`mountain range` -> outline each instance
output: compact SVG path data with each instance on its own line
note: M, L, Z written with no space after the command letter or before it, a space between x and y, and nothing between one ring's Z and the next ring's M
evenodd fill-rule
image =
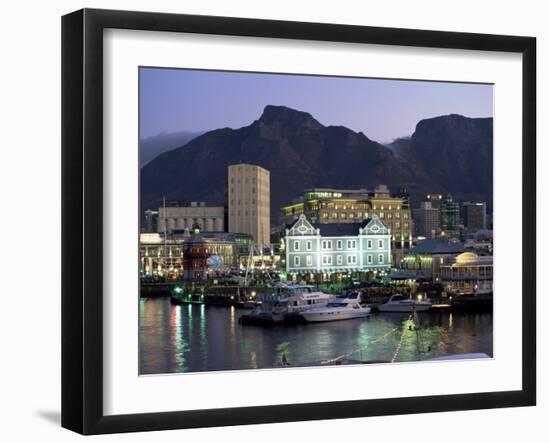
M194 138L204 133L205 132L176 131L178 132L166 133L161 133L157 135L148 137L140 140L140 167L142 167L149 162L162 153L169 151L184 145Z
M143 209L159 208L162 198L205 202L222 205L226 202L227 165L243 162L257 164L269 170L271 174L271 213L274 220L278 217L280 207L289 204L307 188L318 187L349 189L356 188L373 188L379 184L387 184L391 189L406 188L414 203L427 193L451 193L457 198L487 201L492 206L492 118L470 118L454 114L423 120L418 123L412 136L398 139L386 146L370 139L366 135L343 126L323 126L311 114L282 106L267 105L260 117L249 125L238 129L222 128L207 132L194 138L178 148L162 153L141 168L141 203Z

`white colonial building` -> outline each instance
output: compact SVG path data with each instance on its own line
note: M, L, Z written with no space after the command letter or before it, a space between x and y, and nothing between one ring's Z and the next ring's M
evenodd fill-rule
M299 218L286 227L285 235L286 272L290 275L305 275L319 274L326 275L362 273L372 271L386 271L391 267L391 232L380 220L376 215L359 223L311 224L302 213Z

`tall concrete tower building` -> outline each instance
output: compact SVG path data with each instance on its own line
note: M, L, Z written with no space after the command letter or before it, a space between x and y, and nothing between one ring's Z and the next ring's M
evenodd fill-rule
M228 166L228 224L229 232L238 233L246 233L252 235L256 245L261 247L270 245L270 172L260 166L242 163Z

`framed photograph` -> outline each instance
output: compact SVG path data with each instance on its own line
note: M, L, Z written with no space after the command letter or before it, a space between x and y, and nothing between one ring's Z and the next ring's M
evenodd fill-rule
M83 434L94 434L536 405L536 321L535 38L218 17L84 9L62 17L63 294L62 299L62 426Z

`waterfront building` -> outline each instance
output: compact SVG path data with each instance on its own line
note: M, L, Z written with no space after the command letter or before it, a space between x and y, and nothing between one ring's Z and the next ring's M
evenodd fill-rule
M287 224L303 214L313 223L320 224L339 224L346 223L355 224L375 216L391 231L393 261L399 262L399 250L410 248L412 239L412 221L408 194L404 191L391 193L386 185L378 185L373 192L366 189L347 190L326 188L305 189L304 195L291 204L281 208L282 223Z
M489 292L493 291L493 256L482 256L469 251L452 257L448 257L441 266L441 279L447 290L451 292L456 292L470 294Z
M439 209L433 206L431 201L423 201L418 208L412 209L415 234L417 237L434 238L440 230L440 213Z
M195 202L167 201L166 204L159 208L158 213L158 223L157 232L162 233L167 232L169 233L178 230L191 229L196 223L203 231L225 231L225 225L224 221L225 215L225 210L223 206L209 206L204 202Z
M228 231L234 233L246 233L251 235L257 247L270 246L270 172L260 166L242 163L228 166Z
M324 280L341 279L344 275L353 276L369 273L376 273L388 271L391 266L391 232L380 219L377 215L358 223L310 223L305 215L301 214L296 220L287 226L285 230L284 244L286 271L288 275L309 280Z
M175 279L188 278L194 272L198 272L201 279L206 275L222 275L231 272L238 265L239 251L236 239L226 233L207 233L185 229L181 231L175 231L166 238L158 233L144 233L140 234L139 254L140 258L140 273L144 276L158 276ZM194 254L198 254L197 261L193 264L189 261ZM198 256L204 256L200 261Z
M465 228L469 231L476 231L488 228L487 227L487 223L486 202L466 202L463 204L464 212L464 222Z
M454 200L449 193L446 198L442 202L440 206L440 217L441 235L449 237L458 236L460 232L460 206L458 202Z
M446 239L437 238L435 239L427 239L420 242L405 255L401 262L401 269L406 273L420 279L431 280L438 283L441 279L441 266L446 259L454 257L465 251L464 244L451 242Z

